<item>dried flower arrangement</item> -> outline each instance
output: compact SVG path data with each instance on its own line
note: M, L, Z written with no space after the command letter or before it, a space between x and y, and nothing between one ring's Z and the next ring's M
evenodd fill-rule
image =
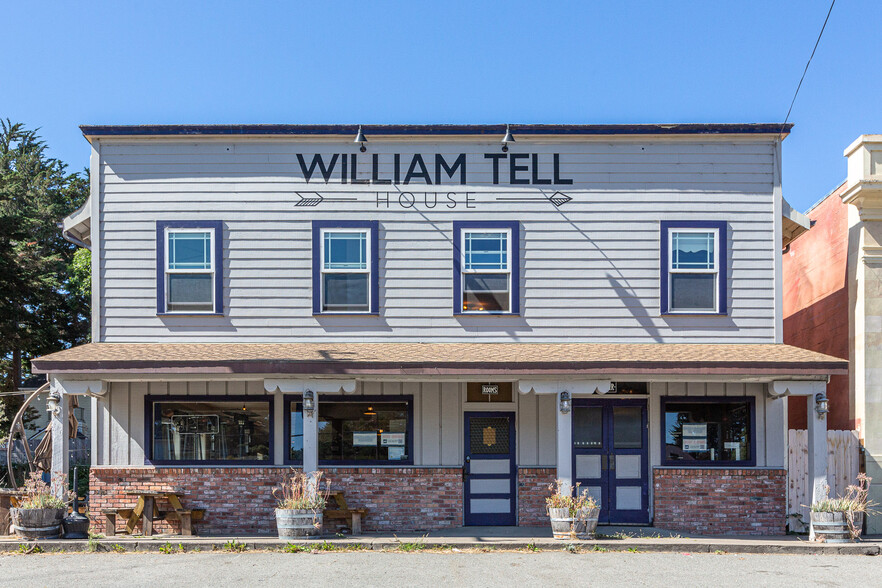
M595 499L589 494L587 489L583 490L579 493L579 483L572 487L565 493L564 488L565 482L559 479L549 486L549 490L552 492L550 496L546 497L546 505L548 509L567 508L571 516L575 516L579 513L598 508L599 506Z
M24 484L24 495L18 499L18 508L24 509L65 508L74 496L67 488L67 477L63 474L53 474L50 485L43 481L41 474L32 471ZM65 498L59 499L56 494L56 489L61 489L60 494Z
M308 475L301 472L294 471L290 477L283 480L279 487L273 488L273 495L277 500L277 508L288 510L298 510L323 511L330 493L330 481L325 480L323 485L323 472L318 471Z
M829 486L825 486L825 497L811 504L809 509L813 512L832 512L845 513L852 538L858 538L862 532L861 525L855 525L855 513L873 513L874 503L870 502L868 498L869 490L872 479L864 473L860 473L856 479L856 483L848 486L844 495L834 498L829 497ZM864 516L861 515L861 522Z

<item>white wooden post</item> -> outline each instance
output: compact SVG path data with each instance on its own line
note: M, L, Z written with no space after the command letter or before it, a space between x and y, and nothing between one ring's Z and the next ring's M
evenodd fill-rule
M303 420L303 473L310 474L318 470L318 421L319 393L314 391L314 409L311 416L304 409Z
M827 414L818 414L816 410L816 399L814 394L806 395L807 411L807 438L808 460L808 477L811 502L824 498L827 485ZM810 540L814 540L814 530L812 526L810 534Z
M47 404L50 412L52 443L51 475L54 481L60 474L66 477L69 471L69 397L61 383L53 378L50 385L50 399ZM66 485L53 485L53 490L58 498L63 498Z
M557 402L555 409L557 416L557 478L563 481L562 492L570 492L574 482L572 467L573 459L572 426L572 409L565 414L560 411L560 393L556 394Z

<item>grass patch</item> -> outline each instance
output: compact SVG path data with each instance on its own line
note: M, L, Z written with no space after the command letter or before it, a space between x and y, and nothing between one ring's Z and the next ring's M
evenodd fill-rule
M291 543L287 543L282 549L282 553L298 553L311 551L308 547L296 544Z
M19 544L17 553L26 555L31 554L37 554L45 552L42 547L38 545Z
M324 540L320 543L312 545L312 551L317 552L326 552L339 551L341 548Z
M117 553L124 553L126 550L123 546L117 543L118 544L113 544L110 548L112 552Z
M247 550L247 546L246 543L235 540L225 542L223 546L223 551L230 552L237 552L241 553Z

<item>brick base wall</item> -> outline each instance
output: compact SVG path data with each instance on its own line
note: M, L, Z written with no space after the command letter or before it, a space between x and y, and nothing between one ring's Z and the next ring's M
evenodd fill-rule
M546 526L550 525L546 510L545 498L550 494L548 486L555 481L557 473L556 468L518 468L518 526Z
M184 508L206 510L204 520L193 524L195 532L201 535L236 534L275 534L275 502L271 491L290 470L286 468L270 467L157 468L151 467L97 467L90 470L90 509L95 528L104 530L102 509L133 508L136 496L127 495L126 491L160 491L180 490ZM462 526L462 472L460 468L327 468L325 472L334 490L344 490L348 507L367 507L369 511L363 522L364 531L407 531L440 529ZM175 522L156 521L155 532L179 532L179 525ZM170 508L163 500L158 503L160 511ZM117 529L124 529L125 521L117 520Z
M739 469L655 469L653 473L654 479L654 525L663 529L706 534L759 535L777 535L785 533L787 472L783 469L763 470Z

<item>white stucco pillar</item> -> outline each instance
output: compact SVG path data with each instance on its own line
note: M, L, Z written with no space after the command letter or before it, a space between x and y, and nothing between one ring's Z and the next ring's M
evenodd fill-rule
M318 408L320 400L318 392L313 391L314 410L310 413L304 409L303 420L303 472L309 474L318 470Z
M816 395L810 395L805 398L807 409L808 478L811 502L825 498L827 488L827 414L819 414L816 410ZM810 539L814 540L814 528L810 532Z
M564 414L560 409L560 392L556 396L557 402L555 409L557 416L557 478L563 481L562 491L569 492L574 483L573 466L572 419L572 409Z
M52 440L52 450L51 475L54 482L60 474L66 477L69 471L69 406L70 398L60 381L53 379L50 385L50 395L46 405L49 411ZM65 486L53 485L53 490L57 497L63 498Z

